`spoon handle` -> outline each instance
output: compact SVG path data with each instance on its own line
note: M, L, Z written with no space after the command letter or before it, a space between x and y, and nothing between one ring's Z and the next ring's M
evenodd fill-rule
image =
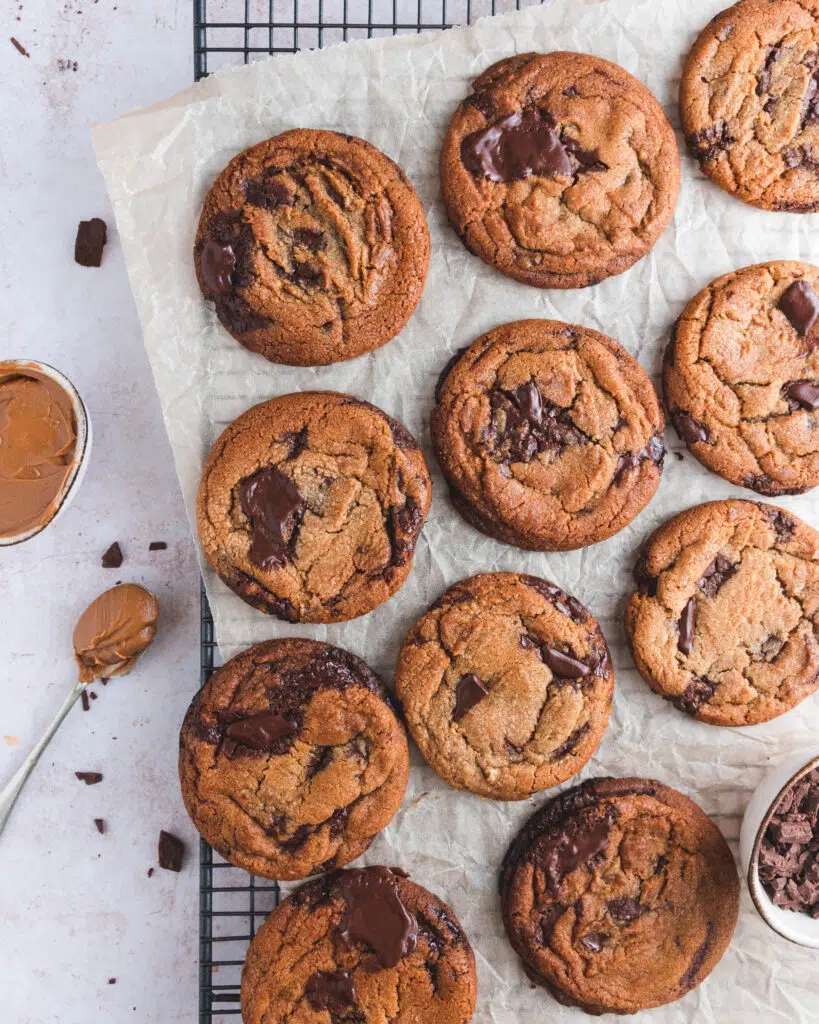
M57 730L85 688L86 684L77 682L74 686L40 740L14 775L0 792L0 835L2 833L17 799L22 789Z

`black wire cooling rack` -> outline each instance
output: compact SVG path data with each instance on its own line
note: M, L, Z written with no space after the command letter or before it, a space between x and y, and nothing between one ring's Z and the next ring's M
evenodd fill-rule
M194 73L196 81L217 70L276 54L320 47L347 40L426 32L471 23L481 17L538 4L545 0L194 0ZM240 1015L240 975L248 944L266 915L277 905L280 893L278 883L253 877L226 863L202 840L200 860L200 1024L217 1024ZM201 595L201 684L205 683L214 670L216 648L212 618L203 587Z

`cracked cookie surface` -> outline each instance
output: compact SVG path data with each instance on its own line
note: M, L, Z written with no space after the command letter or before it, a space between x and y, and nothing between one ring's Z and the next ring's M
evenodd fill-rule
M681 85L680 102L682 122L689 148L705 174L723 189L747 203L766 210L812 212L819 209L819 2L815 0L744 0L716 16L703 30L687 58Z
M220 667L190 704L180 735L179 771L184 804L199 833L226 859L254 875L290 881L341 866L361 855L398 810L408 781L409 757L407 740L384 685L362 660L339 648L305 639L280 639L255 645Z
M348 359L380 347L397 335L410 317L421 296L429 264L429 235L423 209L410 181L398 165L365 140L330 131L299 129L280 134L237 155L216 179L205 200L194 247L194 261L203 296L213 301L221 323L240 344L272 361L294 365L320 365Z
M441 373L431 420L434 446L458 512L475 527L497 539L533 550L572 550L604 540L628 524L648 503L659 485L665 451L662 439L664 420L652 382L640 365L616 342L595 331L555 321L527 320L501 325L479 338Z
M430 506L431 484L423 452L403 425L370 404L336 392L303 392L278 397L250 409L227 427L213 447L204 468L197 501L198 530L206 558L223 581L250 605L291 622L338 622L365 614L397 592L410 572L416 542Z
M522 282L544 288L575 288L591 285L627 270L652 248L672 216L679 188L680 164L674 133L661 107L649 90L622 68L603 59L579 53L556 52L548 54L526 53L502 60L485 70L473 83L471 95L460 104L450 124L441 155L442 190L450 221L468 249L498 270Z
M474 956L468 940L451 910L433 894L410 880L399 868L374 867L336 872L308 884L283 901L267 918L250 946L242 975L242 1019L248 1024L328 1024L390 1024L469 1024L475 1009L477 985Z
M819 268L795 261L779 261L748 267L715 280L689 303L677 323L663 368L664 396L669 416L681 438L704 465L731 482L770 496L798 493L819 484L819 334L814 327L819 311Z
M500 875L502 910L507 933L531 980L546 987L560 1002L594 1013L631 1013L676 1001L705 979L719 961L730 941L738 916L739 882L732 854L717 827L697 805L678 792L654 780L595 778L550 800L526 824L508 850Z
M562 782L580 770L598 746L609 719L615 679L607 645L597 622L576 599L545 579L514 573L489 573L455 583L409 631L400 652L394 684L412 736L429 765L451 785L500 800L518 800Z
M773 505L727 499L696 506L672 518L648 539L634 572L638 590L632 594L626 612L626 629L637 667L653 690L693 717L716 726L743 726L764 722L784 713L813 693L819 685L819 534L791 513Z

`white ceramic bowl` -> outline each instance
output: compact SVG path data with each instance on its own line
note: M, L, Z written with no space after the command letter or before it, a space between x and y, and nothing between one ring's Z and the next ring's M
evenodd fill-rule
M793 755L770 770L754 792L745 811L740 836L740 859L754 906L764 921L777 933L790 941L803 946L819 949L819 919L812 919L809 915L783 909L773 904L759 879L758 860L760 844L775 808L782 796L794 783L819 765L819 752L812 750Z
M55 511L45 523L13 536L0 538L0 546L12 546L30 539L41 532L58 519L74 498L84 477L89 460L92 444L92 429L89 414L79 394L73 384L59 371L47 364L33 360L3 360L17 365L22 373L27 368L33 369L52 380L66 392L71 400L77 423L76 459L73 466L63 486Z

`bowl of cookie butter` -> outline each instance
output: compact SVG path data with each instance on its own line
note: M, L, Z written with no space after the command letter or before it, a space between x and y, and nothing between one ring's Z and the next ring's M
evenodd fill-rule
M752 900L759 915L775 932L791 942L819 950L819 751L813 750L794 755L772 768L752 795L744 815L740 836L740 857Z
M90 420L85 405L73 384L58 370L42 362L20 359L0 361L0 546L11 546L31 539L56 520L76 494L87 467L92 441Z

